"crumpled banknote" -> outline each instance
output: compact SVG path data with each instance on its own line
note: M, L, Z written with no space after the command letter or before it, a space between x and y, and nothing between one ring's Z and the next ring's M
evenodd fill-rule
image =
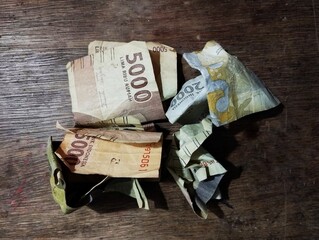
M199 123L183 125L180 130L174 133L167 165L169 171L180 188L183 194L195 213L202 218L207 218L207 212L206 203L211 199L216 199L220 198L218 187L220 181L226 172L226 169L209 153L200 145L212 134L212 124L210 119L206 118Z
M50 168L50 182L52 194L55 201L60 207L63 213L70 213L81 207L90 203L93 201L93 192L98 189L104 192L118 192L129 196L136 199L139 208L149 209L148 201L143 190L140 185L138 180L134 178L120 178L114 179L104 175L89 175L75 174L70 172L58 158L54 153L60 142L56 142L52 141L52 138L49 138L47 146L47 156Z
M232 122L247 115L276 107L280 102L264 85L260 79L234 56L230 55L216 41L209 41L202 50L182 54L190 67L199 71L200 75L187 81L177 94L177 55L174 48L155 42L133 41L128 43L105 41L92 41L88 48L88 55L68 63L67 68L73 113L76 127L67 129L58 124L56 127L65 131L65 136L63 142L53 142L51 137L48 142L47 154L51 172L50 182L54 200L58 203L65 214L92 201L94 191L99 190L103 192L117 191L135 198L139 207L149 209L149 204L138 179L153 178L159 179L159 175L162 158L162 133L157 132L152 122L165 119L165 114L170 123L180 122L182 126L173 135L167 163L167 167L194 212L201 218L207 218L208 213L206 205L211 199L221 199L219 184L227 170L202 146L209 136L214 137L213 126L218 127ZM161 102L173 97L166 113Z
M171 47L155 42L133 41L128 43L105 41L94 41L89 44L88 55L67 63L67 68L72 106L72 110L77 128L66 129L59 125L57 127L66 131L65 138L53 151L51 139L48 143L48 149L47 153L52 175L50 180L53 197L59 204L63 212L69 212L80 206L90 202L90 192L105 185L103 192L113 190L121 192L137 199L139 207L148 208L147 200L143 191L136 178L154 178L158 179L161 161L162 141L162 133L154 132L155 128L153 123L141 123L165 118L162 102L174 96L177 91L177 52ZM78 180L79 184L73 184L74 179ZM80 128L84 126L88 128Z
M251 71L242 64L236 57L229 54L215 41L209 41L202 50L190 53L184 53L183 57L191 67L200 71L201 75L191 80L187 81L179 92L172 101L166 115L171 123L178 121L183 124L198 121L204 117L209 116L215 126L221 126L232 122L246 115L266 110L277 106L280 102L264 85L260 79Z
M175 50L168 46L153 42L133 41L127 43L119 42L95 41L89 44L89 55L72 61L67 64L67 69L69 81L69 86L72 104L72 110L76 124L84 126L97 124L101 125L101 122L118 117L125 116L134 116L142 122L152 121L165 118L162 101L172 97L176 94L177 88L177 55Z
M267 89L259 78L251 71L247 68L235 57L229 54L215 41L208 41L202 51L197 51L190 53L184 53L183 57L192 68L199 70L200 75L185 82L181 89L172 100L166 114L168 120L172 123L178 122L184 125L174 134L167 166L169 171L180 188L183 194L195 213L202 218L207 218L207 212L206 203L211 199L217 199L221 198L218 186L226 171L223 166L216 161L213 156L204 149L201 145L212 132L212 124L218 127L232 122L247 115L272 108L276 106L281 102Z
M174 48L164 44L156 42L145 42L150 55L154 73L157 85L162 101L169 99L175 96L177 92L177 54ZM112 48L126 44L125 42L97 41L90 42L88 49L88 55L96 54L100 55L105 52L111 50Z
M72 173L87 174L97 174L106 175L112 177L152 178L159 178L159 171L161 163L162 145L162 133L158 132L154 132L126 130L119 130L100 128L81 128L65 129L60 124L56 125L67 133L55 153L59 158L69 169Z

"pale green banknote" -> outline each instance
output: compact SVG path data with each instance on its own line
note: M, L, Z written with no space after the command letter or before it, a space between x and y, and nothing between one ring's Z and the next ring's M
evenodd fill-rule
M220 199L218 184L226 172L222 165L215 160L213 156L204 149L201 145L212 132L212 124L210 120L206 118L201 121L200 123L184 125L181 129L174 134L168 161L168 169L169 171L180 188L183 194L195 213L202 218L207 218L208 213L207 212L206 203L211 199Z

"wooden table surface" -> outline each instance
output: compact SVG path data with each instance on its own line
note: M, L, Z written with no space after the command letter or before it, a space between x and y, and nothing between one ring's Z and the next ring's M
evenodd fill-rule
M242 0L236 1L221 0L217 1L132 1L2 0L0 4L0 157L0 238L29 239L57 238L148 239L319 239L319 196L318 192L319 174L318 154L319 118L319 78L319 32L319 2L315 0L255 1ZM199 219L192 211L175 182L168 176L164 176L159 185L150 186L146 191L150 198L151 211L138 209L134 201L127 198L115 198L103 199L64 216L50 194L49 169L45 154L46 142L50 135L59 141L63 134L54 128L57 120L69 127L73 124L67 74L65 66L68 61L86 55L88 42L95 40L128 41L133 40L158 41L176 48L180 54L202 48L207 41L213 39L217 41L232 54L237 56L264 81L266 85L282 101L282 106L267 113L258 114L245 118L226 127L215 129L216 137L208 147L215 149L217 159L221 161L229 172L223 183L230 207L223 203L210 203L208 220Z

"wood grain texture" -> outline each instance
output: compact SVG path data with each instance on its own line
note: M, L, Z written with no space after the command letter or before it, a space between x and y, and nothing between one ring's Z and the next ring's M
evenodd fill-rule
M318 30L319 2L315 0L221 1L126 1L9 0L0 2L0 157L0 238L41 238L164 239L319 239L319 196L318 192L319 172L318 156L319 116L319 88L318 77L319 51ZM84 207L69 215L63 215L53 200L50 192L48 166L45 154L46 141L49 135L59 140L63 134L54 128L57 120L66 125L73 126L66 68L67 62L86 54L88 42L95 40L106 40L123 41L138 40L157 41L175 47L179 53L201 49L207 41L213 39L218 41L232 54L237 56L256 73L282 102L284 106L269 112L247 117L224 128L215 129L216 137L206 145L226 167L230 172L224 182L232 209L221 203L210 203L209 219L203 221L195 216L177 186L169 176L164 177L159 185L146 186L147 193L151 198L151 211L139 210L131 199L110 197L108 201L99 200L91 206ZM173 128L167 124L163 124L162 128Z

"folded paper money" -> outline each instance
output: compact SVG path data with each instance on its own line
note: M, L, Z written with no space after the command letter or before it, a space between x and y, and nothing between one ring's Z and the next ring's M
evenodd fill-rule
M220 198L218 187L220 181L226 172L222 165L215 160L213 156L204 149L201 145L212 133L212 123L208 118L204 118L200 123L184 125L181 129L174 134L167 166L169 171L180 188L183 194L195 213L200 217L206 219L208 215L206 206L205 204L211 199L216 199Z
M216 199L221 198L218 188L219 183L226 171L201 145L212 132L211 122L217 127L234 121L249 114L269 109L277 106L280 102L263 84L254 73L248 69L235 57L227 53L216 41L207 42L202 51L189 53L185 53L183 57L192 68L199 70L201 74L195 78L187 81L182 87L178 94L172 100L169 108L165 114L171 123L179 122L185 125L178 131L174 134L168 163L168 169L190 205L195 213L202 218L207 218L207 209L205 204L211 199Z
M65 137L55 153L64 164L68 167L71 172L81 174L98 174L113 177L153 178L158 178L161 161L162 141L162 133L156 132L137 131L127 130L117 130L101 128L81 128L65 129L58 125L57 127L64 129L66 132Z
M123 178L113 179L108 176L100 175L89 175L75 174L69 171L54 153L60 143L61 142L53 142L51 137L49 138L47 146L47 155L49 163L51 176L50 177L50 182L53 198L60 207L63 213L69 213L79 208L92 202L94 191L98 189L103 192L118 192L129 196L136 199L138 207L141 208L149 209L148 202L143 190L140 185L138 180L134 178Z
M139 207L148 209L148 201L137 179L144 178L159 178L162 152L162 133L157 132L152 121L163 120L166 116L171 123L179 122L184 125L173 136L167 167L183 194L195 213L202 218L207 218L207 202L212 199L220 199L219 184L227 170L207 151L201 146L213 132L213 124L217 127L230 123L246 115L275 107L280 103L258 78L235 57L229 54L215 41L209 41L202 50L182 55L191 67L199 71L200 75L187 81L177 94L177 55L174 49L166 45L154 42L133 41L128 43L105 41L92 41L88 47L88 56L69 62L67 68L72 107L76 127L67 129L57 123L57 128L65 131L65 136L62 142L53 142L49 138L47 152L51 173L50 183L54 199L60 206L63 212L68 213L92 201L93 192L98 189L104 192L117 191L135 198ZM164 113L162 101L173 97L169 109Z
M177 90L176 52L173 48L158 43L148 42L115 43L94 41L89 45L89 56L71 62L67 64L72 107L76 124L94 128L80 128L66 129L57 123L57 127L66 131L65 139L53 150L51 140L48 144L48 159L52 170L51 183L52 193L55 200L61 207L62 211L67 213L91 201L91 191L102 186L104 192L115 191L121 192L136 199L139 207L148 209L148 203L144 193L136 178L158 178L161 161L162 140L161 133L149 132L155 130L153 123L143 124L140 123L165 118L161 101L173 97ZM80 184L73 184L73 179L81 179Z
M175 96L177 92L177 54L174 48L160 43L154 42L145 42L150 55L154 72L155 78L159 91L162 101L169 99ZM120 46L126 44L122 42L98 41L94 41L89 44L88 49L88 55L97 54L101 54L101 52L110 51L113 47Z
M89 55L68 63L67 68L69 80L70 93L72 102L72 109L75 121L77 125L93 125L116 117L127 116L129 115L134 116L142 122L152 121L165 118L163 107L161 101L171 97L176 93L177 82L176 59L176 53L174 49L165 45L135 41L127 43L95 41L89 45Z
M246 115L266 110L277 106L280 102L264 85L260 79L251 71L244 66L237 58L227 53L219 44L214 41L208 41L202 51L182 54L184 58L191 67L200 71L201 75L194 79L187 81L179 92L172 101L166 115L171 123L178 121L184 124L198 121L204 117L209 116L215 126L220 126L234 121Z

